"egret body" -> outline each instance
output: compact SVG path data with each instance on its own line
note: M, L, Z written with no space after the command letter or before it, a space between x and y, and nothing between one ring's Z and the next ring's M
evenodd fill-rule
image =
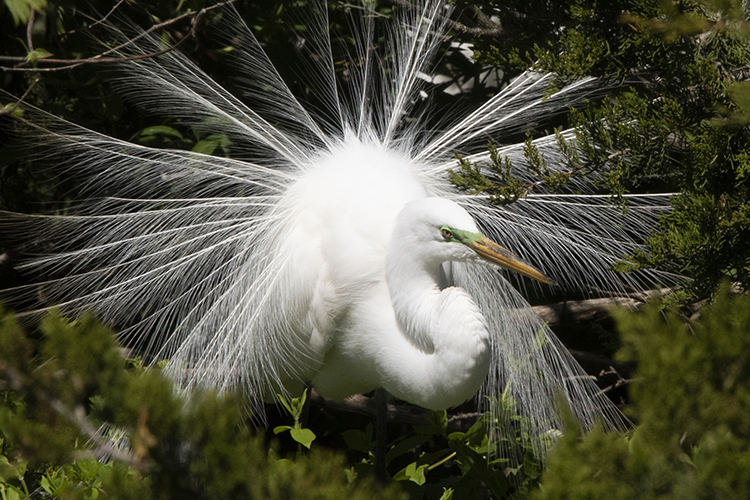
M311 286L295 286L291 289L309 292L299 303L297 327L298 351L304 354L306 371L282 382L288 386L308 379L322 395L337 399L383 387L401 399L435 410L457 406L475 395L486 378L492 354L486 321L469 293L451 284L443 264L450 262L477 262L484 258L546 282L545 277L481 235L472 217L455 202L432 196L418 178L418 172L407 157L350 139L343 148L319 159L288 191L280 205L284 211L276 258L290 263Z
M278 392L295 395L308 382L324 395L336 399L382 387L406 401L436 410L458 405L481 391L480 405L492 412L495 423L522 427L522 433L543 456L549 442L539 437L563 425L557 403L564 402L585 430L599 420L608 428L622 428L624 420L513 286L519 274L566 289L616 290L648 283L651 275L620 276L611 269L621 256L634 250L666 203L666 197L632 197L627 216L594 193L591 179L573 177L569 193L548 193L541 183L532 194L500 209L483 197L459 191L447 181L447 169L455 168L455 150L479 165L487 159L487 138L518 132L569 107L599 87L595 79L582 79L548 93L553 76L527 71L477 109L462 116L448 115L441 129L428 127L419 106L430 88L424 78L441 43L450 10L439 0L427 0L399 10L381 45L373 27L377 16L354 14L355 53L347 56L347 91L341 91L323 4L314 4L305 46L312 50L309 87L327 107L322 115L293 95L239 15L229 7L218 16L220 41L233 45L227 53L243 72L240 82L251 105L230 94L179 51L163 52L162 39L144 34L116 51L128 58L119 84L137 105L199 131L224 135L232 144L232 158L132 144L66 122L26 106L24 136L44 145L60 171L86 179L84 198L66 213L47 216L2 213L0 225L10 233L44 241L44 252L17 268L39 281L5 295L12 300L37 300L35 314L57 306L71 316L92 310L110 324L121 326L123 340L151 359L170 359L168 370L181 388L209 387L245 390L257 411ZM552 171L567 172L556 134L533 140ZM530 180L522 143L501 147L519 179ZM497 410L512 399L516 416ZM575 131L563 130L558 135L574 142Z

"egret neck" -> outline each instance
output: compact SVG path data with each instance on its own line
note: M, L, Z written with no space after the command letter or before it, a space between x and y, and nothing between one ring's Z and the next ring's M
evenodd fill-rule
M449 287L441 290L439 286L443 262L450 259L436 251L433 244L424 245L424 240L411 233L413 226L401 232L397 226L390 240L386 256L386 280L398 328L387 334L397 338L389 339L396 348L390 349L382 362L381 371L387 379L383 386L398 397L431 409L445 409L462 403L476 394L488 373L491 353L489 336L484 317L468 293L458 287Z

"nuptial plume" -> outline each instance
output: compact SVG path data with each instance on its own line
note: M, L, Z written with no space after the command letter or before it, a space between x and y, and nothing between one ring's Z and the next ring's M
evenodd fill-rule
M505 419L496 402L513 400L525 431L542 456L546 450L545 432L561 428L560 403L567 404L585 430L601 420L606 428L623 428L624 418L582 370L518 291L522 274L567 290L618 290L648 286L656 276L619 274L610 269L622 256L636 249L668 202L661 196L633 196L626 214L594 191L590 177L573 178L568 194L551 194L541 185L513 203L497 208L483 196L457 190L449 181L448 170L457 168L455 151L476 164L488 161L487 141L495 141L520 180L531 180L522 144L505 145L502 139L569 108L599 89L599 81L583 78L549 94L551 75L527 71L473 112L448 114L438 130L427 124L432 118L428 95L436 90L425 81L443 41L450 10L443 2L426 0L401 9L382 28L375 17L356 11L352 17L353 53L334 57L325 8L313 8L305 43L315 58L307 58L306 83L324 108L312 107L293 95L250 30L231 7L221 11L222 23L212 33L232 46L243 96L233 96L179 51L123 63L118 85L131 102L159 116L177 118L184 126L223 135L231 142L231 158L147 147L106 136L27 107L23 121L48 154L60 159L59 171L83 179L85 196L60 215L2 214L2 226L23 239L45 241L45 251L17 268L39 282L12 291L4 297L37 301L35 314L55 307L72 316L91 310L105 321L122 328L121 339L151 359L169 359L169 372L184 390L206 386L247 391L258 409L278 391L296 392L306 382L332 398L383 387L408 401L434 408L456 405L478 393L480 406ZM567 170L555 135L533 140L551 170ZM163 50L162 39L145 36L120 51L124 57ZM334 70L341 56L348 70L345 81ZM572 129L560 134L574 145Z

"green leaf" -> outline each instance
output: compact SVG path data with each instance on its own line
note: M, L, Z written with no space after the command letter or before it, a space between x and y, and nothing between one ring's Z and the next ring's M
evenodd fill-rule
M228 146L232 145L232 142L226 134L211 134L203 139L205 140L217 141L218 145L223 148L227 148Z
M45 8L46 8L47 4L46 0L5 0L5 4L11 12L15 25L24 24L28 22L32 8L36 11L40 11Z
M10 103L0 107L0 115L9 114L14 117L19 118L23 116L23 112L22 108L15 103Z
M277 435L283 432L293 429L291 426L276 426L273 431L275 435Z
M290 433L292 438L297 442L301 444L309 449L311 446L311 444L316 438L315 434L309 429L291 429Z
M279 401L290 414L291 415L293 415L293 411L291 406L281 394L277 394Z
M392 460L407 453L429 441L433 437L423 434L417 434L401 441L390 449L387 453L386 458L386 464L390 464Z
M180 139L184 139L183 138L182 134L177 130L171 127L163 125L157 125L144 128L138 135L141 137L145 137L159 135L165 135L173 137Z
M103 464L92 458L90 459L80 460L76 461L73 468L75 473L75 478L82 482L92 484L96 481L99 474L99 469Z
M21 500L22 496L21 492L15 487L8 485L2 485L3 491L3 496L5 500Z
M426 415L428 419L429 425L419 426L415 426L415 431L420 434L429 435L439 435L444 434L448 421L447 412L443 410L444 411L428 411Z
M444 488L444 491L439 500L452 500L453 496L453 489L451 488Z
M359 452L368 453L373 449L373 444L371 426L370 427L370 432L368 433L356 429L352 429L342 432L342 436L348 448Z
M397 481L403 481L407 480L415 483L421 486L426 482L425 471L428 465L423 465L417 466L416 461L408 465L394 476L393 479Z
M0 481L5 481L8 479L22 479L25 473L26 465L24 462L10 463L7 457L3 455L0 455Z
M354 467L347 469L344 471L346 475L348 483L350 483L354 482L357 477L357 473Z
M35 64L38 60L48 58L52 56L53 54L41 48L28 52L26 56L26 60L32 64Z
M191 151L194 152L203 154L207 155L211 155L215 149L219 144L219 142L215 140L201 140L193 147Z
M47 476L43 476L40 482L41 487L48 493L50 494L54 494L54 488L51 483Z
M476 421L466 433L465 438L469 445L474 447L481 446L486 441L487 435L487 420L488 416L486 413Z

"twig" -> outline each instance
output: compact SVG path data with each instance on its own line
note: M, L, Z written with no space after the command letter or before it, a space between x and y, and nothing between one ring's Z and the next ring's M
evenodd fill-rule
M90 21L94 21L89 25L83 27L82 31L90 29L99 24L106 22L110 15L114 13L121 5L128 0L119 0L115 6L103 17L99 19L95 20L90 16L85 13L81 12L82 16L89 18ZM73 29L64 33L64 37L70 35L77 33L77 29Z
M28 50L30 51L34 51L33 41L32 38L33 26L35 19L35 11L33 7L30 7L30 12L29 19L27 25L27 33L26 31Z
M476 37L489 37L498 38L506 32L498 26L490 28L474 27L469 27L455 20L449 19L447 23L449 27L460 33Z
M555 326L567 322L574 322L598 320L611 316L611 310L618 306L633 309L637 309L643 303L632 298L613 297L611 298L601 298L576 301L565 301L553 304L541 306L533 306L534 311L550 326Z
M366 10L368 16L384 18L388 18L389 17L380 13L370 9L363 5L357 5L340 1L336 3L340 6L349 9Z
M127 0L119 0L115 6L102 18L96 21L90 25L89 24L88 29L90 29L97 25L105 22L111 14L112 14Z
M653 297L664 297L673 292L676 288L664 288L642 292L624 293L615 294L592 286L591 291L606 296L604 297L581 300L569 300L545 305L533 306L534 311L546 322L552 327L567 322L574 322L600 320L611 316L611 311L617 307L624 307L631 310L639 310Z
M343 401L335 401L327 399L319 395L316 391L312 390L310 394L310 400L317 405L337 410L358 413L370 416L375 419L377 408L374 399L363 395L354 395ZM387 404L387 421L413 425L425 425L429 423L422 409L402 407L398 407L392 404Z
M644 303L653 298L660 297L666 297L678 289L678 287L668 287L652 290L640 291L626 285L623 287L632 291L623 291L618 293L614 293L594 286L590 286L589 289L592 293L596 293L603 297L618 298L630 298Z
M606 394L624 385L627 385L635 381L632 379L621 379L623 380L618 380L616 383L609 386L601 390L602 394Z
M70 65L54 68L18 68L0 67L3 71L30 72L49 72L60 71L74 68L81 65L87 64L110 63L117 63L156 57L172 51L179 47L190 36L187 36L174 45L163 50L147 54L117 58L105 58L97 55L93 58L76 60L56 59L41 59L37 62L43 62L54 64L68 64ZM78 61L72 64L73 61Z
M609 370L602 370L599 376L612 375L616 375L617 379L615 383L601 390L601 392L605 394L624 385L628 385L634 381L634 379L627 379L623 378L617 370L613 366L609 366Z
M504 30L487 16L480 12L481 15L477 14L481 24L485 24L486 27L469 27L457 21L450 19L446 19L447 25L452 29L460 33L478 37L480 36L493 37L497 38L505 34ZM408 0L391 0L394 4L409 8L414 8L415 6Z
M156 57L172 51L179 47L187 39L196 36L196 30L199 20L209 11L234 3L237 0L227 0L227 1L202 9L197 12L190 12L164 22L155 25L123 43L91 58L83 59L57 59L49 58L39 59L36 63L55 64L64 64L68 65L55 68L28 68L0 66L2 71L29 72L48 72L68 70L84 64L117 63ZM110 58L106 56L133 44L138 40L157 30L176 23L189 17L193 17L189 34L167 49L147 54L125 57ZM26 57L10 56L1 56L0 60L19 62L26 62Z
M367 415L375 419L377 407L374 399L363 395L354 395L342 401L335 401L322 397L313 389L310 393L310 401L317 406L328 408L338 411L352 412ZM401 405L387 404L387 422L392 423L410 425L426 425L430 424L424 409L408 404ZM447 431L465 431L470 428L483 413L474 412L457 414L449 417Z
M10 114L23 102L35 85L39 82L40 78L36 78L34 81L19 99L6 108L1 110L0 111L0 115L6 114Z
M478 36L499 37L506 32L495 22L488 16L482 12L480 7L474 5L472 9L478 21L479 27L468 27L458 21L448 20L448 25L453 29L459 32L473 36Z

